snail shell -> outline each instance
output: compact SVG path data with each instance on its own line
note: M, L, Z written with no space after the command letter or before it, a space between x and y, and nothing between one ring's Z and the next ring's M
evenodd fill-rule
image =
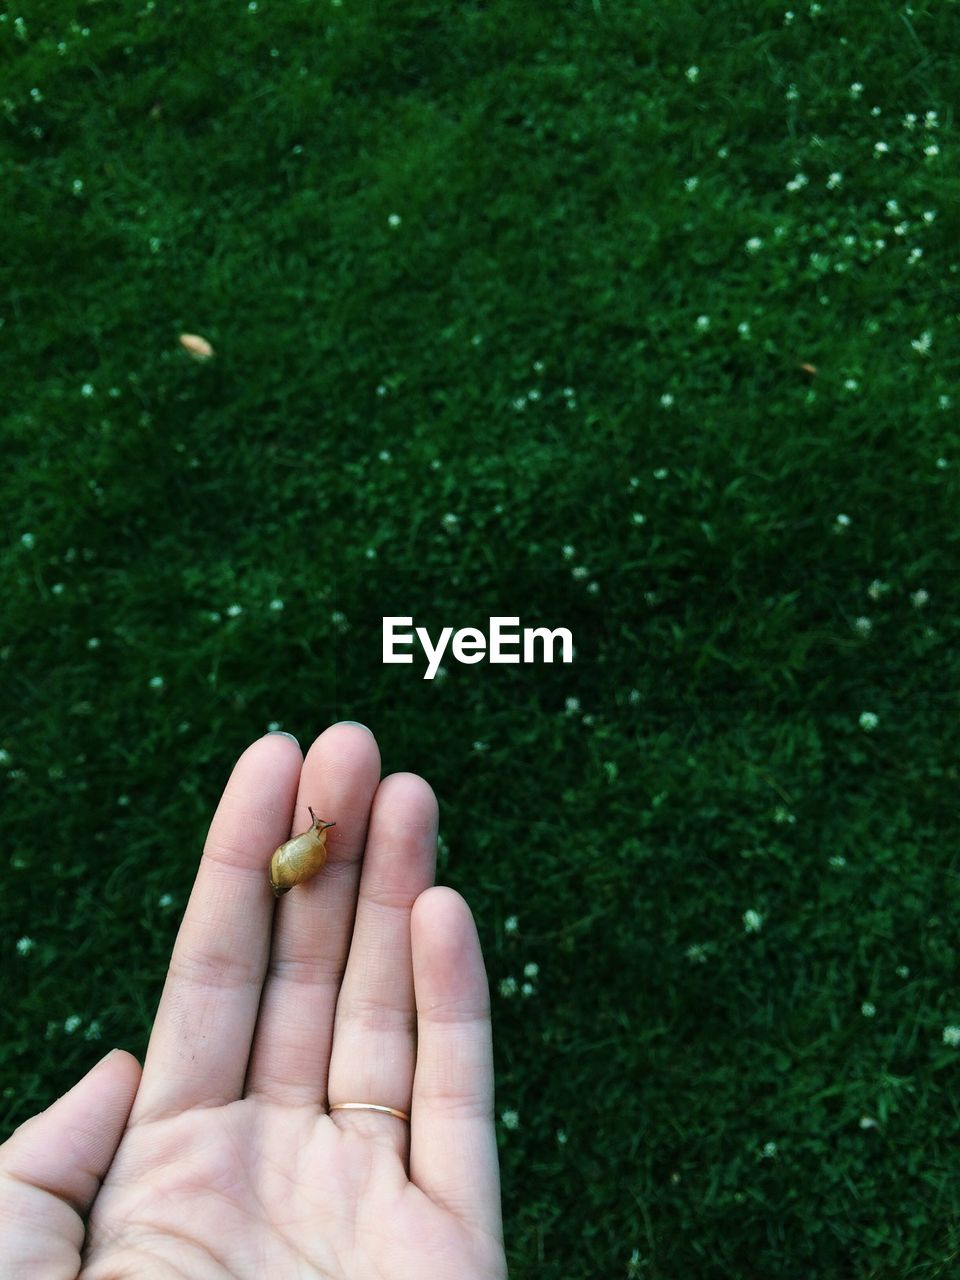
M336 824L318 819L310 807L312 826L305 832L292 838L279 846L272 856L269 870L271 886L277 897L287 892L294 886L317 874L323 867L326 861L326 829Z

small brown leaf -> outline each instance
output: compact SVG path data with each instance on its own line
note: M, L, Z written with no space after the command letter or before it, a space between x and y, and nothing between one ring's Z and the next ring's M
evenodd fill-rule
M179 341L182 347L194 358L200 360L207 360L213 357L215 353L213 348L207 340L197 334L180 334Z

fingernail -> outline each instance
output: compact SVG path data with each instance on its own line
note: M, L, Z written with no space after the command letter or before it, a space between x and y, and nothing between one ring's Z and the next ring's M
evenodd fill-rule
M271 731L271 736L284 736L290 739L299 745L298 739L292 734L286 731L280 730Z
M369 733L372 733L368 726L356 721L350 720L343 720L335 723L342 725L350 725L364 729Z

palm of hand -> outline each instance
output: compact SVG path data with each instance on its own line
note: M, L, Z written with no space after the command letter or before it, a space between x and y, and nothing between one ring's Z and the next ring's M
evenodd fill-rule
M304 760L296 743L272 734L253 744L238 760L217 810L179 931L142 1070L129 1053L110 1056L46 1112L27 1121L0 1150L0 1219L18 1226L0 1245L0 1271L58 1280L288 1280L505 1280L493 1098L493 1064L488 985L476 930L466 903L454 890L433 887L437 841L437 799L416 774L394 774L381 782L377 742L364 727L340 724L320 735ZM337 820L322 873L275 902L266 874L272 849L308 825L308 806ZM340 1108L339 1103L377 1104L409 1115Z
M501 1274L502 1252L499 1240L471 1233L455 1215L432 1201L408 1178L402 1162L389 1146L352 1129L344 1130L310 1106L289 1107L246 1099L147 1123L126 1135L91 1215L84 1280L130 1275L150 1280L215 1280L297 1276L331 1280L440 1280Z

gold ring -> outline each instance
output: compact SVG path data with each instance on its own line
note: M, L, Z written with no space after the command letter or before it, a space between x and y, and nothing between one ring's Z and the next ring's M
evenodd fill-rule
M345 1102L333 1104L328 1108L330 1112L339 1109L362 1110L368 1110L390 1114L409 1122L410 1116L403 1111L384 1105L359 1102Z

